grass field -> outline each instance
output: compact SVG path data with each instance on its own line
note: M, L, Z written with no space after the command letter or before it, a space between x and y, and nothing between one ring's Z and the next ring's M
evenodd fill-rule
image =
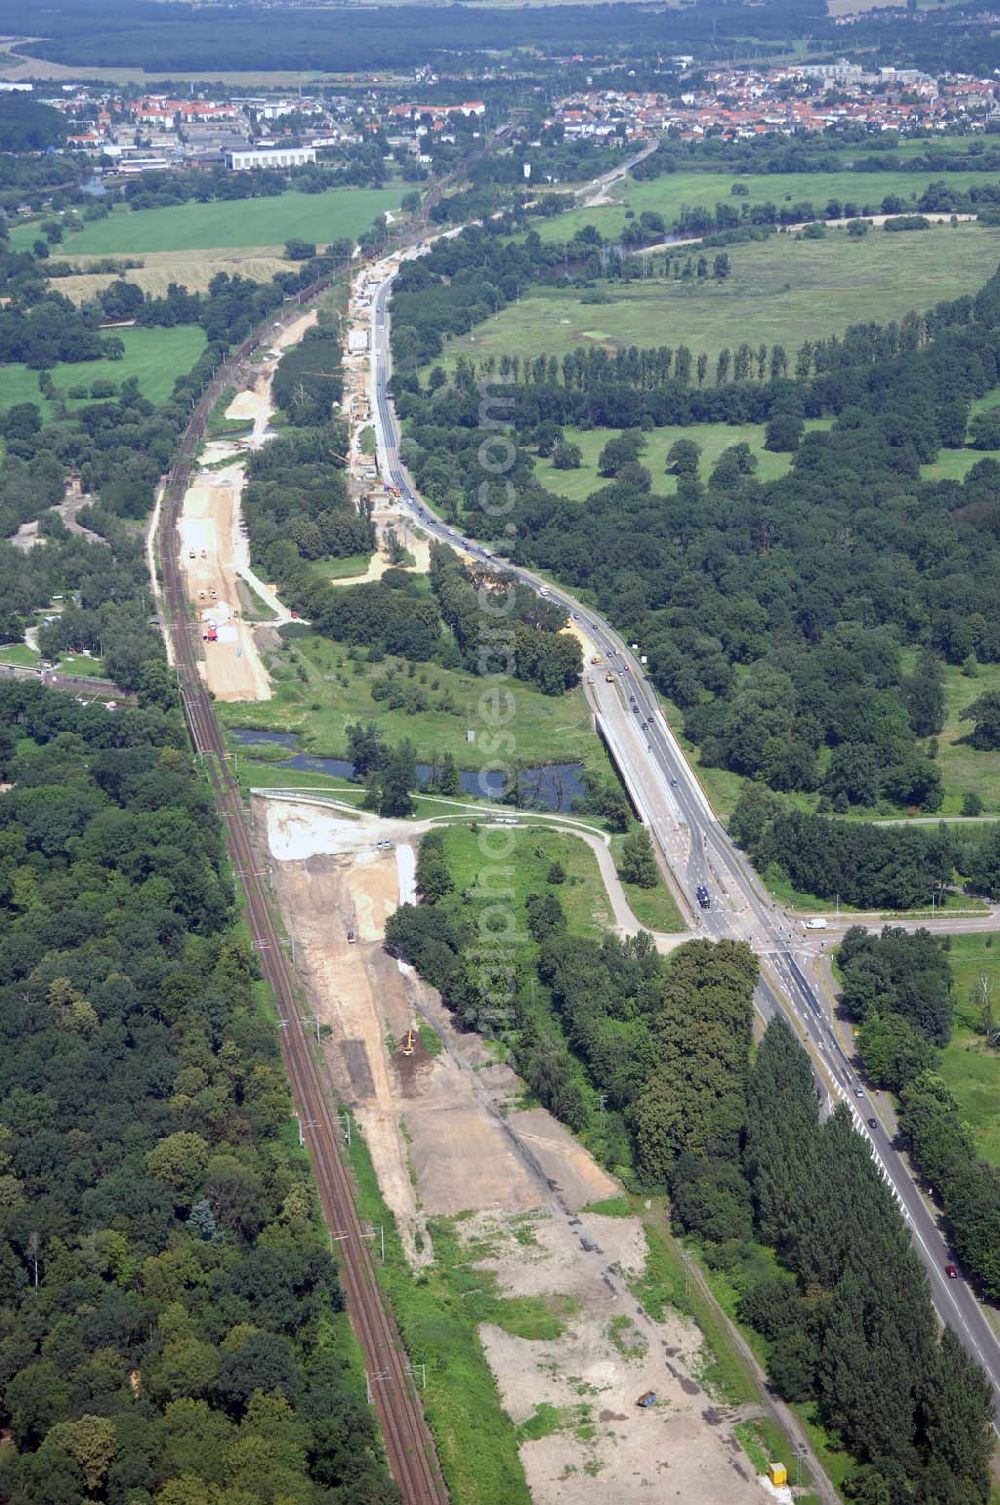
M86 654L70 653L62 656L58 662L58 670L62 673L78 677L99 678L103 676L104 672L101 660Z
M357 554L352 556L340 557L332 556L310 562L311 571L319 578L327 581L338 580L347 580L366 574L371 558L371 554Z
M510 868L511 905L523 925L525 900L531 893L554 893L565 911L570 932L577 935L598 939L612 926L613 920L604 883L594 854L583 840L542 826L512 828L513 849L503 865ZM497 878L497 864L484 857L480 844L479 827L464 823L447 826L444 833L446 861L455 885L454 892L443 903L465 907L465 892L477 888L477 876L489 868L492 882ZM566 876L561 884L549 884L547 874L552 863L559 862Z
M984 693L1000 691L1000 664L983 664L975 678L968 678L958 666L947 665L943 667L946 710L944 728L938 738L938 760L945 792L941 815L960 814L963 794L968 791L976 793L983 801L985 813L994 814L1000 812L1000 758L994 753L977 750L966 741L973 723L959 720L961 711Z
M40 658L40 653L22 641L0 645L0 663L13 665L20 667L34 668L38 665Z
M975 464L984 459L1000 459L1000 451L984 451L965 447L957 449L941 449L936 460L921 467L921 479L931 481L949 480L962 481Z
M958 1102L963 1119L971 1131L978 1154L1000 1167L1000 1050L987 1049L979 1024L982 1016L981 1006L974 1003L971 996L981 974L991 978L994 1014L1000 1017L1000 935L966 934L952 937L949 957L954 979L954 1009L952 1039L940 1055L939 1072Z
M981 450L965 447L952 450L941 449L935 462L921 466L921 478L925 480L963 480L971 468L982 459L1000 459L1000 451ZM981 398L973 399L970 405L970 418L981 412L1000 405L1000 390L994 388Z
M388 658L377 667L348 657L346 648L316 634L296 639L277 653L270 665L275 691L273 700L252 705L219 703L219 711L226 725L295 732L306 752L324 756L343 756L347 747L345 727L358 720L375 722L391 745L407 738L416 746L418 761L434 761L450 751L461 767L474 769L494 760L494 755L467 741L466 730L486 727L477 710L484 682L471 673L443 669L434 664L419 665L410 679L406 661ZM517 710L508 728L515 736L517 760L526 764L581 761L606 770L607 766L600 742L593 734L582 689L554 698L515 682L511 688ZM414 687L426 697L428 709L412 713L372 700L373 678L395 670L404 685Z
M63 392L76 385L88 385L97 378L111 380L119 387L129 377L137 377L141 393L153 403L161 403L169 397L176 378L194 366L205 344L205 335L200 326L182 325L174 328L125 328L115 331L125 345L125 354L120 361L100 360L57 364L51 371L53 382ZM0 366L0 404L5 407L25 402L36 402L46 420L55 417L54 406L41 396L38 387L38 371L23 365ZM71 412L93 399L68 399L67 407Z
M629 905L640 924L655 932L675 933L684 931L687 927L674 899L662 878L660 875L654 888L644 888L637 884L623 881L622 886ZM625 839L624 835L614 835L611 840L612 850L616 860Z
M653 277L625 284L603 284L610 301L600 305L584 304L579 288L537 287L472 332L447 344L443 364L453 366L460 353L476 359L516 352L524 360L540 353L559 356L579 346L601 345L610 350L629 346L684 345L710 356L709 382L714 381L714 359L720 349L748 341L752 346L782 344L791 358L804 340L826 337L856 322L889 320L979 288L995 270L1000 257L1000 230L965 224L954 230L944 226L900 237L875 230L859 241L836 229L817 242L782 236L767 243L730 247L731 275L724 281Z
M756 475L762 482L776 479L788 471L791 460L790 454L767 451L764 447L765 430L763 425L696 424L685 427L666 426L650 432L640 461L652 473L654 493L671 495L676 489L676 477L665 473L666 454L678 439L688 439L698 444L702 451L699 469L701 480L706 480L722 452L733 445L747 443L758 460ZM610 483L598 475L597 466L599 454L604 445L618 431L605 429L583 430L568 427L564 432L566 440L581 447L583 463L578 470L557 470L548 459L535 459L535 474L547 489L574 501L583 501L596 490ZM832 420L807 421L806 429L830 427Z
M275 197L194 203L136 211L117 207L107 219L87 224L81 232L67 235L57 254L71 260L78 255L100 255L254 247L280 247L289 237L324 243L346 237L354 239L380 214L397 208L406 189L336 189L318 195L289 191ZM11 237L13 249L28 249L38 237L37 225L17 226Z
M762 174L743 176L727 173L688 170L641 182L629 177L611 189L609 204L571 210L560 216L532 223L544 241L563 241L586 225L594 225L606 239L614 239L624 227L626 208L638 215L647 210L661 214L669 230L684 208L704 207L711 209L722 201L739 211L741 204L773 203L779 210L793 204L809 202L821 217L830 199L853 202L862 213L879 214L883 198L891 193L915 205L929 183L945 175L899 171L861 173L848 170L822 173ZM948 184L959 193L979 184L996 182L996 173L973 170L946 174ZM747 188L747 195L736 197L730 193L734 181Z

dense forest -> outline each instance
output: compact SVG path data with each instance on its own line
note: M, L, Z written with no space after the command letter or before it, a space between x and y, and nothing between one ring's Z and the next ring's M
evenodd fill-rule
M349 72L372 68L405 67L479 49L508 51L512 45L564 53L570 37L575 51L587 45L612 52L669 50L700 42L708 45L750 33L765 41L824 29L823 0L765 0L751 9L712 0L688 10L647 9L626 4L528 8L515 17L487 7L454 6L447 9L421 6L343 12L283 6L281 27L276 33L272 16L250 5L207 10L188 4L144 4L140 11L125 0L65 0L46 11L45 39L29 45L33 55L76 64L132 66L212 76L224 58L227 70L298 69ZM12 0L2 0L0 22L13 36L23 30L23 17Z
M971 403L1000 381L1000 275L979 292L884 327L865 325L791 352L737 347L710 387L690 349L580 350L561 357L503 358L484 376L519 448L508 477L518 499L508 518L513 560L555 573L644 646L655 686L678 705L704 760L764 782L775 791L816 793L821 813L877 808L938 809L942 795L932 740L944 723L941 665L1000 660L1000 559L995 548L1000 472L991 459L975 464L964 481L923 482L919 468L944 448L966 444ZM557 259L532 234L519 244L473 229L401 271L393 301L397 405L406 422L405 456L419 484L447 517L486 537L475 452L479 441L479 377L461 360L451 378L433 365L425 382L416 373L440 351L443 337L472 327L533 279L560 276ZM667 461L676 481L665 494L642 460L651 427L698 422L766 422L768 446L793 454L787 476L761 484L748 446L733 443L704 482L697 473L697 445L677 446ZM559 455L566 425L615 427L623 432L601 455L603 486L583 503L544 491L534 471L534 454ZM804 432L805 418L834 416L832 430ZM915 665L905 668L901 648L919 648Z
M843 980L839 1002L842 1013L857 1025L856 1044L859 1057L873 1083L896 1094L900 1133L912 1160L944 1212L950 1241L965 1271L989 1301L1000 1301L1000 1170L979 1157L954 1098L937 1073L937 1049L949 1039L953 1001L948 938L939 939L920 929L913 932L886 926L878 936L856 926L847 932L837 954ZM996 1031L988 990L979 993L983 1039L992 1038Z
M41 151L53 146L62 146L66 136L66 125L60 113L48 105L18 92L0 93L0 152L15 153Z
M984 1505L989 1493L991 1391L949 1330L940 1339L926 1281L899 1214L844 1106L820 1124L817 1091L808 1057L783 1022L773 1022L750 1060L756 959L741 943L694 941L663 959L648 939L588 941L570 933L554 876L524 903L532 945L519 947L506 977L491 971L485 996L474 906L488 895L455 891L443 832L424 837L416 866L420 906L402 906L387 925L386 944L438 988L461 1026L502 1035L531 1091L616 1167L630 1166L639 1188L668 1189L676 1227L697 1236L708 1264L724 1269L740 1295L740 1315L766 1342L769 1381L787 1400L816 1402L819 1416L857 1461L844 1483L848 1498L874 1505ZM942 970L936 943L919 940L908 955L889 937L882 972L894 981L898 1001L913 987L939 999L935 1030L941 1026ZM969 1231L981 1252L997 1218L995 1208ZM853 933L849 967L857 980L869 950Z
M281 1137L291 1106L274 1032L256 997L257 961L235 928L234 896L208 788L194 772L178 711L170 699L112 713L35 686L0 686L0 926L0 1416L9 1443L0 1451L0 1494L15 1505L91 1500L123 1505L156 1499L193 1505L226 1500L350 1505L395 1500L344 1326L343 1299L304 1160L292 1157Z
M860 55L922 67L934 75L950 68L980 76L1000 60L988 0L969 0L962 6L910 12L897 7L855 19L848 36L827 14L821 0L761 0L751 5L716 0L681 8L616 4L524 8L515 15L486 6L414 7L342 13L285 5L279 35L264 12L250 5L219 9L150 3L137 10L125 0L65 0L46 9L44 38L26 46L27 53L64 63L171 70L211 77L224 57L229 70L281 68L341 72L429 63L455 66L455 58L523 49L528 57L586 52L621 61L624 87L653 87L662 76L671 52L694 51L704 61L787 54L789 42L807 39L811 54L842 54L846 46ZM0 23L11 36L23 33L23 15L14 0L2 0Z

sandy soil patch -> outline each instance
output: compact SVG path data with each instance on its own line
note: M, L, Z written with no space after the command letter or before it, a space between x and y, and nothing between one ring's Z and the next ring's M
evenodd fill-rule
M254 389L247 389L237 394L226 410L224 417L231 419L251 419L256 420L261 406L261 394Z
M290 346L298 343L307 331L317 322L318 312L317 308L312 308L282 328L277 334L271 348L276 351L281 352Z
M412 1260L416 1261L414 1232L424 1233L422 1214L450 1214L471 1209L538 1206L540 1189L499 1118L489 1112L485 1081L463 1067L463 1062L490 1060L476 1035L460 1036L454 1051L431 1058L419 1044L411 1057L400 1050L407 1031L434 1005L444 1019L441 1004L408 967L400 967L380 946L385 920L399 902L400 882L411 889L415 860L408 827L370 820L349 821L328 810L284 800L266 800L267 847L277 862L275 878L286 921L296 940L296 965L307 982L311 1004L332 1028L326 1056L342 1098L355 1104L385 1197L404 1230ZM508 1091L517 1085L512 1072L501 1073ZM375 848L379 838L395 841L392 850ZM356 931L358 942L347 945L347 929ZM405 1121L408 1145L399 1121Z
M271 384L277 360L277 354L254 372L249 386L234 395L225 416L253 422L253 433L244 440L215 440L205 446L203 457L205 466L232 461L222 469L199 471L185 497L180 520L181 562L186 576L189 599L195 604L200 630L211 623L218 632L217 642L205 642L204 677L209 688L222 700L265 700L271 698L271 688L252 625L244 622L236 583L240 577L281 623L291 620L291 614L268 583L260 579L251 567L249 539L243 526L240 503L246 467L241 451L262 445L269 437L269 422L273 411ZM274 353L298 341L316 319L316 310L309 310L276 335Z
M514 1338L496 1326L484 1325L481 1335L507 1411L517 1425L529 1420L541 1405L553 1408L553 1431L522 1446L521 1455L535 1505L592 1505L596 1491L617 1505L646 1505L678 1499L692 1505L749 1505L760 1499L760 1489L732 1431L734 1416L715 1406L693 1376L701 1344L697 1330L676 1316L656 1324L644 1314L618 1279L605 1279L613 1244L641 1264L645 1240L637 1220L586 1217L586 1235L590 1243L603 1236L606 1246L584 1250L572 1225L544 1215L530 1221L480 1217L458 1225L464 1240L491 1246L478 1266L494 1271L503 1294L569 1297L570 1311L560 1338L542 1342ZM645 1410L635 1400L648 1390L656 1392L657 1404Z
M552 1187L566 1206L575 1208L616 1195L619 1190L617 1183L602 1170L562 1124L544 1109L539 1108L515 1113L510 1117L511 1126L522 1142L535 1156Z
M394 1060L387 1046L387 1034L401 1039L413 1016L405 978L377 942L347 943L347 932L356 925L355 902L348 880L349 857L315 855L303 860L274 862L274 884L290 934L294 937L296 968L306 987L310 1008L329 1030L322 1047L337 1098L351 1107L371 1154L383 1196L393 1214L412 1264L420 1263L415 1235L420 1232L425 1245L424 1259L431 1256L410 1172L407 1146L399 1126ZM396 869L390 853L382 864L392 879Z
M202 671L207 685L219 700L265 700L271 698L270 684L255 644L252 627L243 619L236 600L234 550L238 519L238 489L242 480L242 467L235 466L216 472L198 472L185 495L178 524L181 560L188 596L194 606L199 635L210 623L216 627L219 640L205 643Z
M276 859L283 862L301 861L320 854L329 855L370 849L373 844L373 834L367 822L356 821L331 809L285 799L275 800L258 800L258 809L262 807L266 822L268 848Z
M363 852L358 854L347 872L346 879L355 917L355 928L359 941L381 941L384 936L386 921L398 905L398 868L390 854Z
M411 1144L411 1155L422 1206L429 1214L448 1216L470 1210L503 1209L510 1211L538 1208L540 1191L518 1155L516 1147L498 1122L486 1114L475 1095L467 1073L447 1053L430 1062L415 1074L415 1097L406 1103L404 1117Z

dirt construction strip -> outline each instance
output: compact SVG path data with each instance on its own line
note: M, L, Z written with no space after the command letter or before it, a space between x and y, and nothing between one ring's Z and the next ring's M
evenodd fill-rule
M479 1332L505 1408L516 1425L543 1414L546 1434L523 1442L521 1456L535 1505L594 1505L597 1499L635 1505L681 1500L690 1505L752 1505L765 1497L733 1428L759 1411L720 1408L701 1384L701 1337L694 1325L672 1312L660 1323L649 1318L628 1289L646 1262L645 1234L639 1219L603 1217L583 1209L620 1191L617 1184L548 1112L521 1106L522 1084L477 1035L456 1031L437 994L381 948L381 929L400 896L412 893L414 823L384 821L285 797L254 799L279 902L294 943L297 970L306 985L310 1009L331 1028L323 1048L336 1096L352 1106L414 1270L434 1259L426 1218L463 1215L453 1226L477 1265L494 1273L500 1294L543 1297L563 1316L560 1336L544 1341L520 1339L487 1324ZM439 1055L428 1054L416 1033L410 1055L400 1049L412 1025L429 1023L445 1046ZM656 1404L639 1409L637 1397L655 1390Z
M271 687L239 587L241 579L264 603L279 623L292 617L268 585L251 570L249 544L242 522L240 502L245 476L245 452L267 442L273 408L271 385L280 351L298 342L316 319L313 309L277 332L269 357L254 370L251 385L234 397L224 416L252 421L254 427L248 439L214 441L204 447L204 464L213 468L195 471L184 497L179 519L180 557L187 595L196 613L193 629L203 640L205 654L201 669L208 689L221 701L264 700L271 698Z

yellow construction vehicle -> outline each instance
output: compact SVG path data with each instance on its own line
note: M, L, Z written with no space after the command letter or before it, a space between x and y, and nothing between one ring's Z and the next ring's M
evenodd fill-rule
M413 1055L415 1048L416 1036L416 1032L411 1026L408 1030L401 1044L401 1053L408 1057Z

